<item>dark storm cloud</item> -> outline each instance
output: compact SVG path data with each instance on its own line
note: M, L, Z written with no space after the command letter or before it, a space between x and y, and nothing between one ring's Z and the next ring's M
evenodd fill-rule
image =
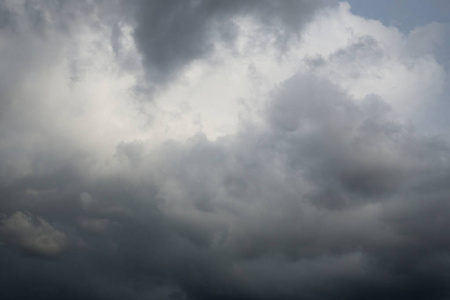
M212 142L201 136L193 138L186 144L171 142L151 155L143 150L144 144L138 142L118 144L116 157L136 176L117 175L90 181L83 180L83 174L65 169L58 175L33 175L24 182L3 187L3 206L8 205L10 211L26 210L48 221L35 225L27 221L23 227L9 227L13 220L30 220L25 213L13 212L3 222L2 233L8 232L20 242L43 233L55 237L63 232L70 241L72 250L62 255L55 264L32 257L19 257L6 247L2 247L2 258L12 260L5 264L10 275L5 282L4 294L14 297L36 295L56 297L71 293L76 298L110 299L152 297L159 299L260 299L277 297L283 299L319 299L364 298L409 299L417 295L435 300L447 295L449 242L445 237L449 210L447 201L450 191L446 185L450 175L448 146L443 142L418 136L411 127L398 121L388 105L374 95L357 102L329 82L297 75L275 91L265 113L266 129L245 125L238 134ZM16 288L21 285L34 286L28 293ZM28 275L43 269L39 278ZM59 225L57 234L51 223Z
M160 193L168 204L186 206L182 213L175 215L179 219L189 218L190 226L207 236L199 240L193 234L184 236L194 245L226 251L220 255L233 265L227 267L231 277L241 279L235 286L231 285L228 289L237 288L241 297L263 297L305 298L332 299L340 297L406 299L415 294L426 295L437 299L447 292L445 286L448 278L445 272L448 243L439 233L446 227L448 188L443 184L448 178L449 148L442 141L421 137L408 125L398 121L389 106L376 96L370 96L358 103L326 81L300 76L290 79L275 95L267 110L268 130L246 127L237 135L212 143L200 137L191 141L187 149L170 146L164 152L168 158L159 169L170 187ZM214 283L197 286L192 293L200 293L202 298L221 297ZM208 223L208 216L220 223L215 232ZM434 188L421 190L434 182ZM431 173L439 178L428 179ZM223 292L223 298L233 297ZM190 282L194 286L200 283Z
M131 2L136 16L136 29L135 33L136 41L144 59L150 80L157 84L162 84L176 76L181 72L183 68L193 61L207 58L219 43L231 47L237 35L237 26L234 22L237 17L250 17L257 21L265 30L261 31L261 39L267 39L268 35L275 32L280 43L298 34L302 25L311 19L313 13L328 1L286 1L282 3L271 1L256 1L252 0L238 1L182 0L178 1L137 1Z
M151 141L122 141L116 145L112 160L100 163L107 171L95 173L96 157L90 153L76 150L76 143L50 136L43 124L53 125L53 118L44 115L39 122L33 122L30 98L21 99L22 82L28 73L43 74L57 53L45 51L62 45L51 33L52 23L44 17L50 11L36 5L37 17L10 17L1 28L18 26L17 38L2 49L2 66L7 65L14 82L2 70L0 100L7 113L0 114L0 266L0 298L5 299L258 299L448 299L450 240L448 236L450 215L449 198L450 163L449 146L440 139L420 136L410 124L401 121L389 105L376 95L356 100L328 81L311 76L295 75L273 92L261 116L263 125L244 120L237 133L212 141L200 134L184 142L168 141L156 149L147 146ZM208 55L209 30L226 34L230 28L229 16L243 14L270 20L269 24L297 26L296 21L281 19L287 12L307 17L302 2L206 2L184 2L178 6L169 1L143 4L136 37L149 66L158 69L156 80L166 80L191 61ZM365 55L365 48L378 49L372 40L364 39L354 47L336 54L345 58L348 53ZM42 25L37 38L26 30L25 19ZM164 42L164 28L171 35L182 34L180 38ZM80 19L75 19L68 28L75 30ZM10 63L18 59L26 59L24 64ZM141 35L147 31L151 37L146 41ZM183 45L189 52L177 52ZM144 44L150 39L158 45ZM159 29L146 28L152 24ZM221 23L227 30L218 29Z

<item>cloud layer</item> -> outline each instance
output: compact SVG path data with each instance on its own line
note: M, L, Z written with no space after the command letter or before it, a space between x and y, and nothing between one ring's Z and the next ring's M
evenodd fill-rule
M437 46L448 29L445 24L432 24L403 33L382 23L353 15L347 3L307 1L203 1L57 2L35 1L5 1L0 6L0 230L1 297L8 299L355 299L447 299L449 292L449 238L450 157L445 112L449 86L448 69L438 57L442 46Z

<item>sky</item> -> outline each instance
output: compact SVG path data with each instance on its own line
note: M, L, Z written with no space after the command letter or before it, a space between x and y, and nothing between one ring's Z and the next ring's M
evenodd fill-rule
M450 121L446 114L450 109L450 2L445 0L384 1L274 0L80 0L0 0L0 299L170 300L286 299L315 300L360 299L449 299L450 293Z
M431 0L427 1L419 0L381 0L377 1L363 0L350 0L349 2L352 8L352 12L367 18L376 19L388 26L394 26L406 34L417 26L423 26L434 22L448 24L450 21L450 16L448 12L450 8L450 2L447 0Z

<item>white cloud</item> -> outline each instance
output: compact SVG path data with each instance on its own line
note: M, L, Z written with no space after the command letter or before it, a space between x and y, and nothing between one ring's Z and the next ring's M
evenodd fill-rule
M447 76L445 69L434 58L431 51L441 30L438 25L431 25L423 29L419 29L406 36L393 27L386 27L381 22L366 19L352 14L348 3L342 3L336 8L329 8L321 12L305 29L300 40L291 40L286 52L280 52L275 43L253 43L260 33L251 20L245 18L238 22L239 42L239 51L229 52L223 49L215 54L214 62L209 60L196 63L185 70L184 80L173 83L167 90L159 95L155 100L161 112L157 115L156 128L159 121L168 138L184 139L199 132L204 132L210 139L236 132L242 117L259 110L267 98L267 94L285 80L297 73L314 75L329 80L343 89L358 100L363 100L367 95L376 94L393 107L396 113L406 120L423 123L423 116L431 106L439 100L445 91ZM421 38L423 30L429 32L426 38ZM270 41L270 33L266 39Z

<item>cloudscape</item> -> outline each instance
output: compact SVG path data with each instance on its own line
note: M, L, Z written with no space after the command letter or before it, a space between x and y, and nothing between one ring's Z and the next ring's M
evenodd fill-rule
M362 299L450 299L450 120L450 107L450 1L428 1L240 0L81 0L0 0L0 299L166 299L202 300L211 299L300 299L309 300Z

